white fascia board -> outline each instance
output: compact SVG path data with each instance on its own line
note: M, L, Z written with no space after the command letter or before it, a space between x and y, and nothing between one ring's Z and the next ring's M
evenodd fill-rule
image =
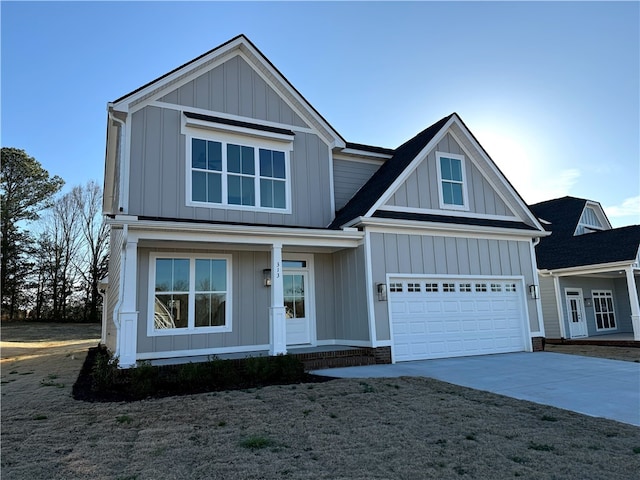
M291 144L294 140L294 135L279 133L253 128L232 125L197 119L190 118L185 115L184 117L184 127L196 128L201 129L210 130L237 135L249 136L268 139L273 141L287 143Z
M490 167L493 173L501 180L503 185L511 194L513 200L515 200L522 211L533 223L538 229L543 230L543 228L524 201L507 180L505 176L500 170L492 159L487 155L482 147L475 139L468 129L460 122L456 120L455 123L466 138L484 160L486 164ZM490 182L498 194L509 207L511 203L501 196L500 189L495 188L492 181ZM453 119L457 119L457 115L454 115ZM465 147L461 144L463 148Z
M118 216L119 218L107 220L110 225L120 225L125 224L129 226L129 234L134 235L137 239L154 240L191 241L202 241L211 242L211 234L216 235L217 242L270 245L277 241L287 245L319 246L350 248L354 248L360 245L364 238L364 232L316 229L305 228L268 227L180 222L138 220L131 217Z
M397 206L383 205L378 210L385 211L421 214L428 214L443 215L444 212L447 214L443 216L449 216L467 218L471 218L491 220L497 220L518 223L522 222L521 218L512 216L476 213L468 211L431 209L411 207Z
M371 218L360 218L360 224L364 225L368 231L386 233L392 232L397 233L442 236L456 236L468 238L491 238L514 239L519 240L536 238L549 235L549 232L542 232L534 230L526 230L497 227L456 224L429 222L430 223L416 221L393 219L382 219L373 217Z
M344 148L338 152L334 153L334 158L338 158L346 160L359 161L379 161L376 163L381 163L386 160L392 158L393 154L385 154L376 152L372 152L364 150L360 150L349 148ZM367 157L366 159L361 157Z
M456 117L455 114L440 130L431 140L415 157L411 162L374 204L365 214L364 217L371 217L373 213L388 201L395 192L407 179L410 175L426 157L430 151L436 147L438 142L442 139L453 122Z
M594 265L590 265L557 269L542 269L538 271L542 275L548 275L560 277L562 276L585 275L603 273L611 273L617 271L621 271L628 268L633 268L635 264L635 259L625 261Z

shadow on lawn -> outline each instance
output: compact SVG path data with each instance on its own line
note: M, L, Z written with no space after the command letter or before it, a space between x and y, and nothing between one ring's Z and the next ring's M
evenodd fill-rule
M119 369L104 347L98 346L89 349L87 356L72 390L73 399L91 402L117 402L219 391L257 388L272 385L279 385L326 382L334 378L314 375L305 372L301 361L290 355L268 357L251 357L243 359L226 360L214 359L206 362L164 366L153 366L148 363L142 363L137 368Z

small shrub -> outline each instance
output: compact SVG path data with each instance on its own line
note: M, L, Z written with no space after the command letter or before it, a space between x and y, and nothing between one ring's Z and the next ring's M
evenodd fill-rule
M558 421L556 420L558 419L552 416L547 415L543 415L541 419L543 421L554 422Z
M374 392L374 388L372 386L365 382L360 382L360 384L363 388L363 393L372 393Z
M124 414L126 415L123 415L116 417L116 421L121 424L125 423L128 424L129 424L133 422L133 418L128 415Z
M33 417L33 420L46 420L48 417L46 415L38 414Z
M244 448L251 449L260 449L269 447L275 444L275 442L267 437L259 436L252 436L245 439L240 442L240 446Z
M640 447L634 447L633 449L633 453L636 454L640 454Z
M538 444L534 442L530 442L528 448L532 450L541 451L552 451L556 449L553 445L543 444Z

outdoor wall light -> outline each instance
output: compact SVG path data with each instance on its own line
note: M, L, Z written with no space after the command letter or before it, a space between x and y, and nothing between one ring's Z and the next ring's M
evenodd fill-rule
M528 286L531 299L539 299L539 286L534 284Z
M266 287L270 287L271 285L271 269L263 269L263 278L264 286Z
M387 301L387 285L382 283L380 283L376 285L377 295L377 297L379 301Z

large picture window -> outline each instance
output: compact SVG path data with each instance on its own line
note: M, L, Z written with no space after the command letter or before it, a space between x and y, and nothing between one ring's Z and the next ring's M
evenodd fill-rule
M440 202L441 208L466 210L468 208L467 203L467 197L465 173L464 156L437 152L436 155L439 186Z
M236 208L252 207L257 209L278 210L288 210L288 179L287 156L285 151L272 148L263 148L257 145L246 145L241 142L211 140L200 138L191 138L189 150L191 171L190 178L190 205L221 205Z
M608 290L601 290L599 291L592 291L594 310L597 330L602 330L615 329L616 325L612 291Z
M152 255L150 265L150 288L152 299L150 309L152 313L148 328L150 334L166 334L226 331L231 330L230 313L230 256L211 256L183 257Z

